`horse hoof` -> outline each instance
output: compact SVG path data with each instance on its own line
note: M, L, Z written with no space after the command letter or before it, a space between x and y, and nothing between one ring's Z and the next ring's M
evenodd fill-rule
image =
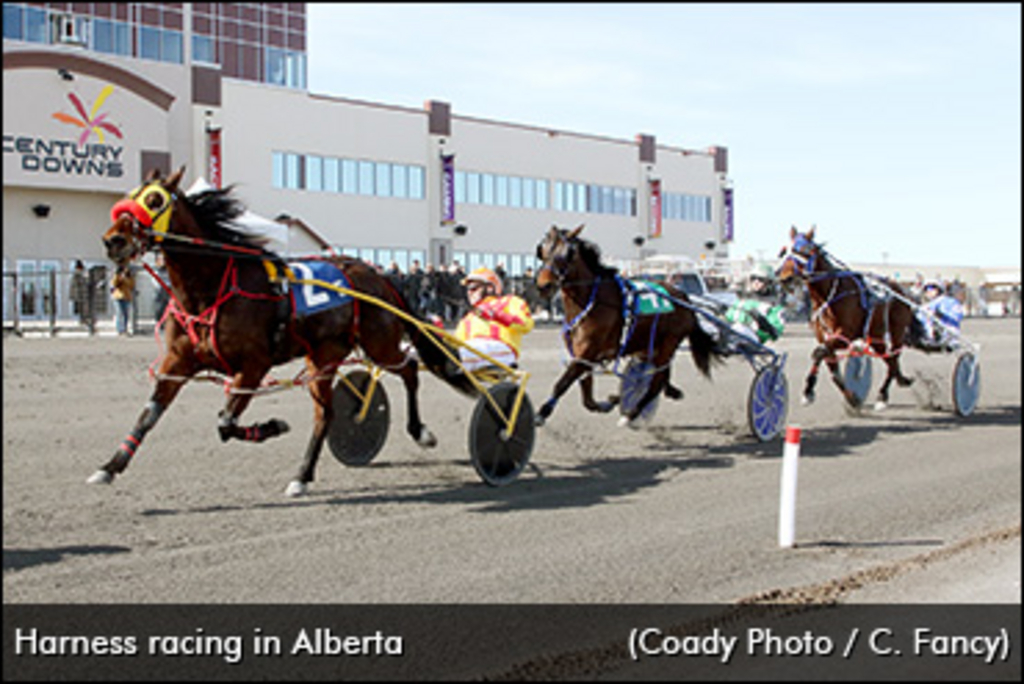
M275 433L278 435L284 434L290 431L290 427L288 423L282 420L273 418L271 422L275 424L277 432Z
M618 427L627 427L633 430L637 430L641 427L639 420L632 420L627 416L621 416L618 422Z
M308 493L308 488L307 484L296 480L290 482L285 491L286 496L293 497L298 497L303 496Z
M535 417L534 423L535 427L542 427L545 423L547 419L543 416L538 413Z
M434 434L425 428L421 432L420 436L417 440L417 444L422 448L432 448L437 446L438 441Z
M615 407L616 403L609 401L601 401L596 406L596 411L600 413L607 413L612 411Z
M113 475L107 471L102 469L97 471L86 480L87 484L110 484L113 480Z
M879 412L884 411L887 407L887 402L879 400L874 405L874 411Z
M814 403L815 399L814 395L804 395L801 400L801 404L804 406L808 406Z

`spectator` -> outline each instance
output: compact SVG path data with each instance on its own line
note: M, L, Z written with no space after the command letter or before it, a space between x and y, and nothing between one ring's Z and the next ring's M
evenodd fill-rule
M154 295L154 320L159 327L169 300L168 293L164 286L170 287L164 255L162 251L157 251L155 261L155 271L159 279L156 285L156 289Z
M135 285L135 277L129 266L123 266L118 268L111 280L111 291L116 307L116 328L119 336L130 336L129 326L132 302L134 297Z
M84 264L81 260L76 260L70 284L70 298L73 307L73 311L78 317L79 323L84 325L88 323L88 305L89 289Z

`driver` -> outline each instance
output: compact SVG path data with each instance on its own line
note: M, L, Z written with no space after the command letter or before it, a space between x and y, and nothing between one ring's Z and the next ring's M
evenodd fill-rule
M488 360L472 351L477 350L508 366L514 366L518 359L522 337L533 329L534 322L527 304L523 299L515 295L504 295L501 281L491 268L481 267L474 270L461 281L466 288L467 298L471 309L458 324L455 331L455 336L469 345L472 349L460 347L460 359L468 372L491 364Z

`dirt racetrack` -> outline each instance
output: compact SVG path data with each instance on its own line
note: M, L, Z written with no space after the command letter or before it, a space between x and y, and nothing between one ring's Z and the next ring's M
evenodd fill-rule
M912 389L894 388L888 411L850 416L824 373L815 405L802 408L798 399L813 342L804 324L793 324L777 348L789 353L790 421L803 427L795 549L779 550L776 535L781 441L760 445L747 434L745 408L752 372L740 357L716 369L712 383L699 377L687 353L676 355L674 378L687 394L681 402L664 401L648 430L617 428L617 415L587 414L574 387L538 432L531 466L509 487L484 487L467 458L467 428L473 404L425 373L420 376L423 417L441 444L424 452L405 435L404 394L397 379L386 378L393 418L388 444L370 467L345 468L325 450L309 497L291 500L282 493L299 466L311 425L311 401L302 389L256 398L242 423L277 417L290 422L292 432L263 444L221 443L215 428L224 393L210 382L189 384L150 434L127 471L110 486L86 485L86 478L110 458L147 401L152 386L145 370L158 351L152 338L5 339L3 352L4 496L4 601L16 603L285 603L402 602L589 603L728 602L747 597L784 597L787 591L833 592L841 600L854 600L856 588L842 578L869 579L878 568L890 568L883 581L952 555L984 574L990 549L1019 542L1021 511L1021 319L968 319L965 334L982 345L982 395L977 413L965 419L953 416L948 395L953 358L906 352L904 367L919 378ZM549 326L528 336L521 365L533 374L527 386L535 408L546 398L562 366L559 331ZM613 377L596 380L600 396L616 389ZM275 377L292 377L299 365L276 368ZM1015 587L1003 587L1020 601L1019 560ZM883 371L875 364L875 388Z

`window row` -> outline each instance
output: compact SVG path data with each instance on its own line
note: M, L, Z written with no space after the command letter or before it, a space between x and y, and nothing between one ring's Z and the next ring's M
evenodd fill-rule
M580 212L636 216L636 189L630 188L587 184L564 181L555 181L554 209L560 211Z
M273 152L272 183L274 188L294 189L410 199L425 199L425 172L422 166L393 163L278 152Z
M456 203L477 204L525 208L548 209L548 180L535 178L463 171L456 171L454 178L454 197Z
M667 219L673 219L696 222L711 222L712 218L711 203L711 197L674 193L664 193L662 197L662 218Z
M3 38L46 44L70 43L83 46L97 52L127 56L133 56L132 34L134 30L138 48L138 56L142 58L180 64L184 62L183 45L183 33L178 30L146 26L133 26L127 22L101 18L93 18L5 2L3 20Z

